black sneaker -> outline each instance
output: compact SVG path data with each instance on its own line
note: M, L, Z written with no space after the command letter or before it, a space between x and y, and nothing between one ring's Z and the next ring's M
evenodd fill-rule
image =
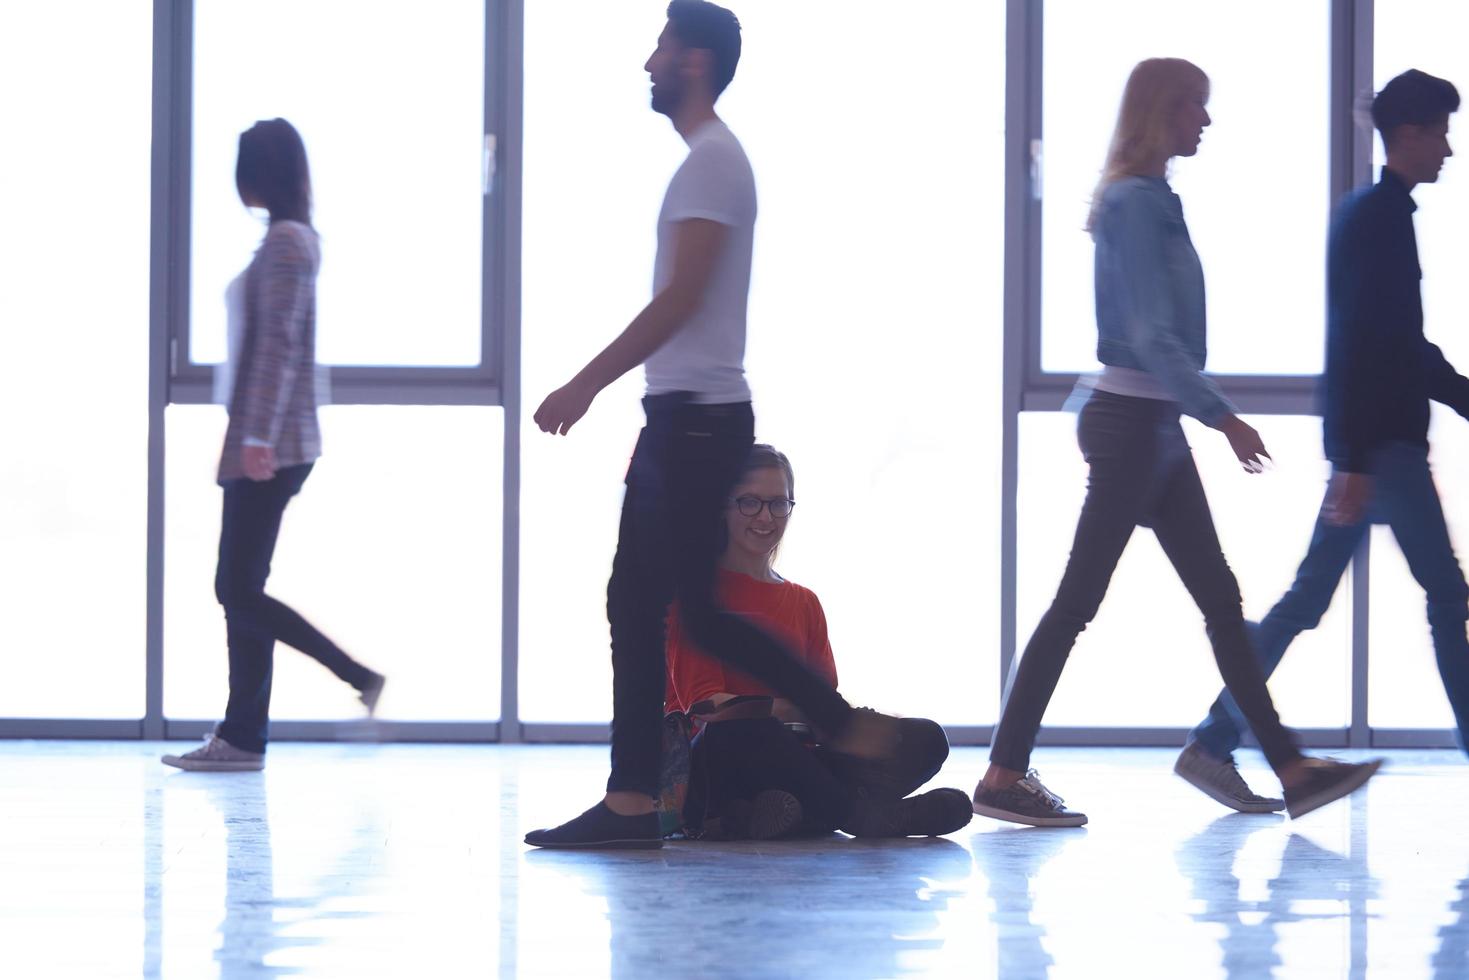
M1306 758L1311 775L1297 787L1287 787L1284 792L1287 811L1292 819L1296 819L1318 808L1350 794L1365 784L1377 771L1385 760L1379 758L1363 763L1349 763L1327 758Z
M1087 815L1066 808L1063 799L1051 792L1042 784L1036 771L1032 768L1022 779L1002 789L990 790L980 783L974 792L972 806L974 813L995 819L1039 827L1072 827L1086 825Z
M369 716L375 716L376 709L386 682L386 676L373 672L366 685L359 690L359 697Z
M954 832L966 826L972 818L969 798L960 789L941 788L894 802L859 798L851 820L842 829L856 837L877 837L938 836Z
M548 848L631 849L643 848L652 849L661 848L663 844L658 814L654 812L630 816L616 814L600 801L581 815L555 828L534 830L525 835L524 842L533 846Z
M793 794L780 790L766 790L757 794L753 800L734 800L727 805L721 818L722 838L732 840L746 839L759 840L770 840L790 835L798 829L803 818L802 804Z

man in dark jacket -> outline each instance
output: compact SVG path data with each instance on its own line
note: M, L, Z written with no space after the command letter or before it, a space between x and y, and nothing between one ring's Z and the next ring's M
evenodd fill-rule
M1440 673L1456 718L1461 747L1469 720L1469 586L1453 551L1428 460L1429 402L1437 400L1469 418L1469 383L1424 336L1412 188L1434 182L1451 151L1447 137L1450 115L1459 108L1459 96L1452 83L1413 69L1390 80L1373 101L1371 117L1383 140L1387 159L1378 184L1354 192L1337 208L1328 243L1328 321L1323 413L1325 448L1333 473L1308 551L1291 588L1259 624L1254 640L1267 676L1298 633L1315 627L1328 607L1351 557L1374 521L1389 525L1427 599L1428 618ZM1253 795L1235 769L1232 757L1245 723L1226 692L1212 705L1209 718L1194 730L1174 770L1217 801L1245 813L1281 809L1281 802Z

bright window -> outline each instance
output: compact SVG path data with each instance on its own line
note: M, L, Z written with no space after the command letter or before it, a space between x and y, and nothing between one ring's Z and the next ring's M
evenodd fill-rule
M318 360L331 364L472 366L481 363L481 315L485 34L484 3L419 3L409 12L397 5L324 3L319 0L211 0L195 4L191 354L196 363L218 363L225 355L223 290L248 262L262 235L262 226L240 203L233 180L239 134L259 119L286 117L301 131L310 160L323 258L319 284Z
M1389 527L1376 525L1372 532L1369 633L1369 724L1380 728L1453 728L1455 724L1438 671L1427 623L1425 590L1414 579ZM1469 508L1462 503L1469 492L1469 431L1464 420L1445 408L1435 405L1430 437L1432 444L1430 459L1451 536L1460 557L1469 541Z
M357 659L390 678L378 712L387 719L422 721L491 721L499 718L503 420L500 409L476 407L333 406L322 411L324 455L286 513L268 587ZM227 691L225 620L213 593L221 502L214 476L226 418L217 406L175 406L168 410L168 446L165 647L165 714L174 719L213 719L222 715ZM306 656L277 643L271 717L277 720L357 717L362 712L354 691Z
M1044 720L1052 726L1190 727L1200 721L1222 686L1200 613L1149 530L1136 529L1113 578L1097 619L1082 633ZM1210 501L1222 548L1240 582L1247 618L1259 620L1288 588L1308 545L1329 467L1320 457L1320 420L1304 417L1251 417L1278 464L1268 474L1251 477L1241 471L1223 436L1187 419L1184 425ZM1076 417L1068 413L1026 413L1021 416L1017 625L1020 651L1052 599L1069 555L1086 487L1087 468L1076 446ZM1297 638L1270 684L1283 720L1293 727L1347 727L1349 715L1350 579L1346 577L1320 627Z
M760 198L747 365L754 393L758 437L787 451L797 472L800 501L779 566L784 575L817 591L826 609L844 693L853 700L962 725L993 722L998 700L1000 377L1003 180L1004 6L947 0L912 18L853 16L836 0L795 4L766 0L742 5L745 57L719 109L751 155ZM649 297L658 202L685 149L666 120L650 112L644 61L663 25L660 7L634 17L615 4L579 7L580 30L570 35L551 7L527 4L524 304L524 406L527 413L623 327ZM604 606L625 468L638 430L640 376L605 391L588 417L563 441L526 427L523 462L520 707L526 721L603 721L610 715L610 671ZM895 71L872 52L922 52L922 72ZM831 84L842 92L813 115L806 94Z
M1419 207L1414 216L1420 260L1426 333L1463 372L1469 372L1469 338L1461 326L1463 312L1469 302L1469 280L1462 274L1469 249L1462 232L1462 216L1469 204L1469 166L1462 157L1448 159L1437 183L1417 186L1412 193ZM1461 97L1469 97L1469 53L1460 42L1469 26L1469 7L1451 0L1396 0L1374 4L1375 90L1400 73L1412 67L1443 77L1458 85ZM1463 143L1466 124L1464 107L1451 118L1449 138L1456 150ZM1381 140L1374 135L1375 164L1383 163Z
M84 2L60 4L7 4L0 13L0 83L6 92L7 149L0 157L0 185L6 186L6 234L0 242L0 263L6 271L0 294L0 361L7 365L0 388L0 417L5 418L5 458L0 468L0 649L13 667L0 689L0 717L141 718L144 706L150 215L150 166L152 13L147 3Z
M1160 56L1183 57L1197 64L1211 79L1209 110L1214 120L1195 158L1176 161L1171 181L1180 198L1208 282L1209 370L1216 373L1315 374L1322 368L1324 325L1324 260L1328 213L1329 4L1323 0L1283 3L1268 0L1241 0L1224 9L1205 0L1130 0L1100 4L1086 0L1048 0L1045 6L1044 97L1042 366L1049 371L1086 371L1096 369L1091 240L1082 229L1107 150L1126 78L1138 60Z

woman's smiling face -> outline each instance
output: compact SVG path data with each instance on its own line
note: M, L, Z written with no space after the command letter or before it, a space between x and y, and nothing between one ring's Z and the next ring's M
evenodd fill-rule
M764 467L748 472L730 494L731 501L726 509L726 518L729 535L728 549L768 562L782 539L790 515L773 517L768 502L772 500L782 500L790 498L790 490L784 471L777 467ZM764 504L755 515L748 516L741 512L738 502L742 498L756 498Z

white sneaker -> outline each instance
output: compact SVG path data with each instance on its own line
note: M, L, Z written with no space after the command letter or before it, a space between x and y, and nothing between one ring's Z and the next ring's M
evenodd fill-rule
M182 755L165 755L160 759L163 763L183 770L223 772L264 770L264 753L250 752L237 748L216 734L206 734L204 746Z

